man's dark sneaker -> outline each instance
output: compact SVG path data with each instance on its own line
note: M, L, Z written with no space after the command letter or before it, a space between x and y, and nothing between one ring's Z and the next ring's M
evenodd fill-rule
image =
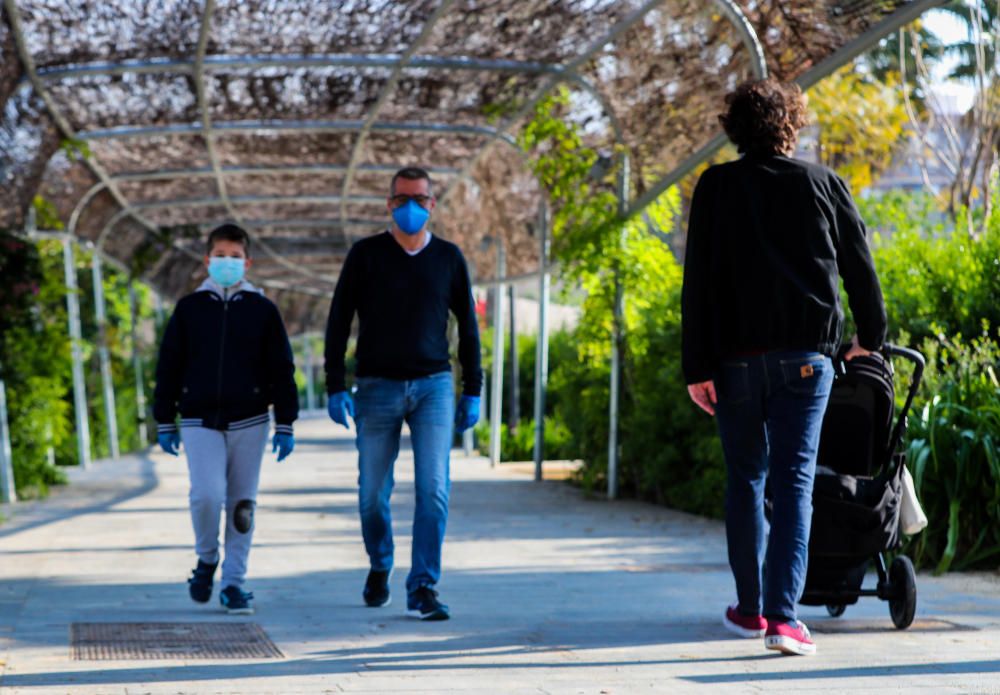
M448 607L437 600L437 592L429 587L424 586L409 594L407 602L409 614L422 620L433 621L448 620L450 616Z
M367 606L372 607L381 607L388 606L391 602L389 583L391 571L371 570L368 574L363 592L363 597Z
M233 586L227 586L220 593L220 602L226 609L228 614L235 615L249 615L254 613L254 609L251 603L253 598L253 594L249 592L243 592L239 587Z
M192 577L188 580L190 597L195 601L201 603L205 603L209 601L212 593L213 579L218 563L212 564L208 564L203 562L199 559L197 566L192 572Z

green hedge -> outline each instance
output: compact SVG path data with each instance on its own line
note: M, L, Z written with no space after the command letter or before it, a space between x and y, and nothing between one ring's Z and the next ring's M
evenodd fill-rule
M1000 411L1000 348L997 340L1000 306L1000 214L975 222L975 228L951 225L926 195L894 193L858 201L861 211L874 233L873 252L887 302L891 340L922 350L929 362L911 417L907 447L914 479L931 525L905 547L920 566L941 570L997 566L1000 555ZM634 237L627 241L642 258L637 261L643 292L627 295L627 325L621 415L620 488L623 494L659 502L683 510L721 518L726 472L714 422L689 402L680 368L680 266L658 240L655 247ZM545 454L554 459L550 446L558 448L561 457L585 460L577 482L592 490L606 487L610 323L605 310L606 286L590 286L579 330L553 339L548 416L557 434ZM530 414L535 341L522 337L520 349L522 412ZM503 459L531 458L531 423L525 421L512 440L504 428ZM908 364L899 363L899 401L910 374ZM489 434L482 426L479 431L484 450Z
M874 254L887 305L891 340L920 349L929 363L909 421L908 457L918 494L930 521L927 529L908 541L904 550L912 555L919 566L942 570L1000 566L1000 372L1000 216L994 203L990 218L960 213L958 225L951 224L928 195L893 193L861 201L859 207L875 233ZM910 368L900 363L898 384L908 383Z
M74 419L70 347L68 332L62 242L54 241L29 242L8 233L0 233L0 270L4 275L4 287L0 297L0 369L6 388L14 473L19 498L44 497L49 486L66 480L60 467L78 463L77 436ZM132 357L127 277L104 265L104 289L107 305L107 333L115 388L119 448L123 453L145 447L148 442L140 441L135 378ZM82 344L91 437L91 455L96 458L109 456L110 448L97 349L97 328L94 310L90 254L77 250L76 256L83 337ZM142 346L146 398L151 397L155 345ZM140 318L147 321L152 316L151 296L146 288L136 285ZM155 434L155 427L150 423L150 433Z
M1000 345L987 328L981 335L970 341L960 338L928 338L920 345L928 361L923 388L909 427L908 458L916 489L929 520L929 527L910 540L906 549L919 565L934 568L938 571L1000 566L1000 393Z

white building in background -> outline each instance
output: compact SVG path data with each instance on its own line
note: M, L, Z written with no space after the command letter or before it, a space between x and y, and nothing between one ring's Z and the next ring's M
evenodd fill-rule
M516 296L514 310L515 330L520 335L536 335L538 331L538 321L539 307L536 295L538 281L533 279L516 282ZM562 330L571 331L578 326L581 310L578 306L560 304L553 301L549 304L548 321L550 333ZM482 317L484 310L487 323L493 324L492 307L489 303L489 292L487 288L478 287L473 291L477 304L477 311ZM505 331L509 331L509 295L505 287ZM553 296L558 296L557 292L553 291Z
M936 125L925 133L926 142L913 131L909 131L908 140L905 145L896 155L890 169L877 179L867 193L877 193L893 190L907 190L916 191L929 189L936 193L950 186L954 179L953 175L939 158L937 152L952 152L947 132L939 120ZM968 130L962 125L963 114L957 110L958 98L950 98L941 102L949 108L948 112L937 117L949 119L962 147L967 143L969 136Z

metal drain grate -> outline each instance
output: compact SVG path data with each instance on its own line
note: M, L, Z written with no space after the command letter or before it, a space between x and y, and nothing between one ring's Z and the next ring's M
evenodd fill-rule
M283 658L283 654L257 623L200 623L72 623L71 628L71 650L73 660L146 660L169 659L238 659Z

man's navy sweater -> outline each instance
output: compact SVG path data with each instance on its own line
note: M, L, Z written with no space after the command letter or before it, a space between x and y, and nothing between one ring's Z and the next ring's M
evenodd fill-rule
M482 384L478 328L468 271L464 257L456 245L435 237L416 255L409 255L389 232L359 240L353 245L345 261L332 301L326 331L325 361L328 394L346 390L345 355L353 317L357 312L359 323L356 356L356 375L403 380L416 379L451 370L447 331L449 310L457 317L459 344L458 356L462 369L464 395L480 396Z

